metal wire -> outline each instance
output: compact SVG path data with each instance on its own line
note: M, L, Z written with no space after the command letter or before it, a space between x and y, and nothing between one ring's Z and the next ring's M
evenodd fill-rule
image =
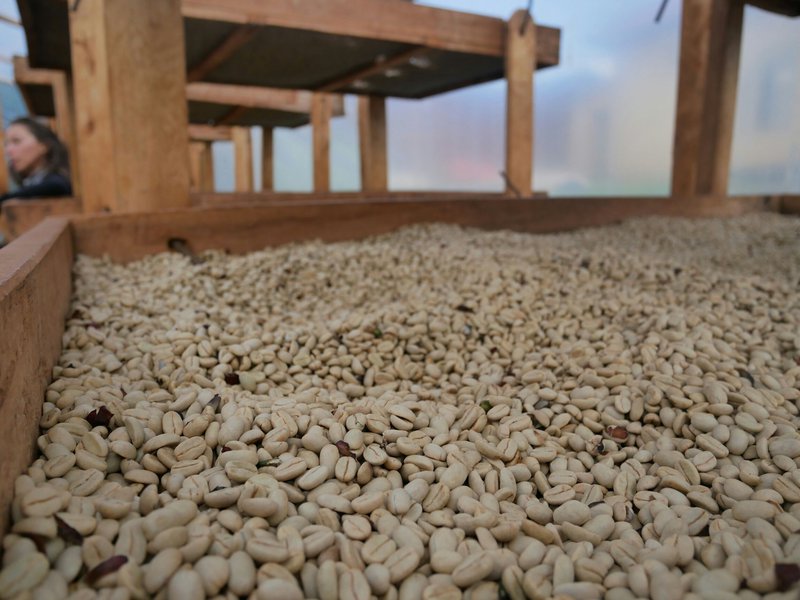
M664 12L669 0L662 0L662 2L658 11L655 18L655 23L659 23L664 13Z
M532 10L533 0L528 0L527 6L526 10L532 21ZM521 23L519 34L523 36L526 27L528 23L527 19Z

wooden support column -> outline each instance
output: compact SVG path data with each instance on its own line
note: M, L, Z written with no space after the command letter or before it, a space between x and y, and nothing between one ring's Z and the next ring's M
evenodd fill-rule
M84 211L138 212L189 206L189 178L185 52L180 0L81 0L70 13L70 28L77 131Z
M201 190L211 192L215 190L213 151L212 142L204 142L204 151L202 155L202 163Z
M359 136L361 175L361 185L362 191L386 191L388 186L386 117L385 98L374 96L360 96L358 100Z
M253 190L252 142L251 142L250 129L247 127L232 127L232 137L234 146L235 192L249 192Z
M189 144L191 184L191 191L208 192L214 192L213 160L211 142L194 141Z
M273 191L274 187L274 163L273 154L274 150L273 131L273 127L262 127L262 191Z
M315 93L312 99L311 119L313 142L313 188L315 192L325 192L330 191L330 133L331 99L328 93Z
M512 16L507 25L507 37L505 62L507 86L506 132L506 194L527 197L532 195L533 145L533 74L536 63L536 27L530 14L524 10L518 10Z
M684 0L683 7L677 108L673 152L672 195L727 194L734 121L744 6L744 0Z

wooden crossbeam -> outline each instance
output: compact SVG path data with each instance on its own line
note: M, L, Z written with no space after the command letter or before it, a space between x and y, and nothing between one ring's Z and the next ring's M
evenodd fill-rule
M232 128L227 126L222 126L198 125L190 124L188 127L189 139L193 141L213 142L216 141L228 141L232 140Z
M424 46L449 51L500 57L505 53L506 23L502 19L418 5L406 2L380 2L373 0L273 0L266 2L259 0L182 0L182 10L185 17L253 25L266 25ZM559 29L538 26L536 54L539 68L559 64Z
M187 82L194 82L199 81L224 62L249 41L250 41L258 30L254 27L246 25L242 25L233 30L220 45L216 47L198 63L190 67L187 74Z
M383 73L387 70L406 63L413 58L422 54L426 49L423 47L418 46L403 51L391 57L381 60L377 60L368 66L356 69L345 75L337 78L317 88L318 91L325 92L334 92L348 86L357 81L366 79L375 75Z
M308 91L267 87L199 82L187 84L187 100L193 101L263 109L269 109L309 114L311 110L312 100L312 92ZM335 116L344 115L344 104L341 96L332 96L332 109Z
M243 106L235 106L219 119L217 120L217 124L222 125L229 125L243 116L249 109L249 107Z

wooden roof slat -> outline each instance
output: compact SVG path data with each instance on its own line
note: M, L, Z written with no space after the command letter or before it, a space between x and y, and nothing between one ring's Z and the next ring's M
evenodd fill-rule
M191 140L212 142L217 141L230 141L232 138L232 127L226 126L216 125L218 126L190 124L188 127L189 137Z
M502 57L505 50L505 23L502 19L424 6L403 2L378 2L374 0L269 0L182 0L182 11L185 17L233 23L281 27L409 44L457 52ZM558 64L559 29L539 26L537 53L539 67Z
M218 120L218 124L223 125L227 125L232 123L244 115L249 109L248 107L244 106L235 106Z
M252 108L270 109L309 114L311 110L312 92L301 90L294 90L277 88L201 82L195 82L187 84L187 99L191 101L204 102ZM343 101L340 95L333 98L333 113L337 116L344 114Z
M335 79L318 88L319 91L326 92L333 92L342 89L359 80L363 80L383 72L398 65L404 64L414 57L419 55L426 51L424 47L418 46L398 53L394 56L381 60L377 60L372 64L366 67L355 70L341 77Z
M205 76L227 60L232 56L243 46L254 37L257 31L256 27L248 25L244 25L234 29L222 43L216 47L198 63L190 67L187 76L187 82L192 82L201 81Z

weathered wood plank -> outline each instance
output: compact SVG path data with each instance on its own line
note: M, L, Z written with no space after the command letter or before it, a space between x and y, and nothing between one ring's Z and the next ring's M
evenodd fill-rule
M313 158L313 188L315 192L326 192L330 190L330 125L331 109L330 94L324 93L315 93L313 97L311 115Z
M656 215L691 217L733 216L755 211L778 210L779 200L767 197L621 198L560 198L556 200L521 200L504 197L487 200L424 200L369 202L318 202L308 201L280 202L259 206L198 209L144 214L80 216L72 220L77 252L98 256L108 253L114 260L124 262L167 250L167 240L176 237L185 239L194 251L216 248L239 253L301 240L320 239L329 242L361 238L390 231L406 225L430 222L441 222L473 227L543 233L606 225L633 217Z
M232 128L228 126L197 125L191 124L188 127L189 139L193 141L204 141L208 142L221 141L232 141Z
M232 137L234 148L235 191L239 192L248 192L253 191L252 143L249 127L232 127Z
M532 174L533 168L533 129L534 125L533 112L533 69L536 58L536 27L529 13L525 10L517 10L509 21L507 29L506 77L507 83L506 128L506 173L507 193L512 195L525 197L530 195L533 188Z
M505 22L501 19L401 2L378 2L374 0L273 0L266 2L258 0L183 0L183 14L188 17L244 24L276 26L397 42L459 52L502 57L505 52ZM539 67L558 65L560 33L558 29L539 26L537 53Z
M269 192L273 190L274 186L274 151L273 128L269 127L262 127L262 192Z
M46 221L0 251L0 354L3 358L3 367L0 371L0 437L3 441L3 454L0 463L0 537L4 534L9 523L9 511L16 477L24 471L32 460L42 409L45 390L61 351L61 342L71 291L71 272L73 256L68 220L59 218Z
M386 105L385 98L373 96L360 96L358 100L359 147L360 151L361 185L362 190L370 192L381 192L387 190L388 182Z
M694 194L727 194L735 111L744 4L744 0L684 0L683 7L678 93L673 152L672 193L677 195Z
M2 217L0 221L9 239L16 239L48 217L63 216L82 213L80 200L76 198L53 198L51 199L30 199L20 200L14 199L3 202L0 211Z
M211 50L201 61L189 68L187 75L187 82L194 82L201 81L208 74L226 61L232 56L243 46L253 38L257 32L257 28L249 25L243 25L236 28L216 47Z
M82 0L70 14L71 46L81 173L83 177L83 207L86 212L152 210L189 206L189 180L185 57L180 0Z
M301 90L214 83L197 82L187 84L187 100L192 101L225 104L254 108L278 110L308 114L311 110L312 98L312 92ZM344 114L342 96L332 96L332 110L335 117Z

